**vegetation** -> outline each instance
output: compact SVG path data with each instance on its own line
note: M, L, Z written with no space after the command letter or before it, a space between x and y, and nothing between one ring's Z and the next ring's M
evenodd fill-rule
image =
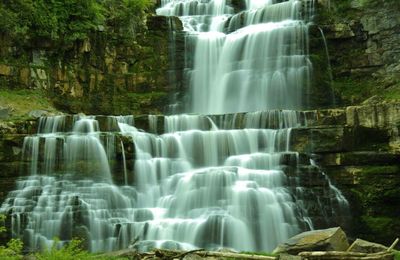
M30 111L35 110L45 110L51 112L57 111L52 105L49 99L46 95L43 90L37 89L38 90L22 89L18 90L0 89L0 102L1 106L8 107L12 110L10 120L18 119L22 119L27 116Z
M55 239L53 246L49 250L35 254L35 259L40 260L52 260L56 259L69 260L77 260L75 259L84 260L122 260L127 258L110 257L98 255L90 253L82 249L82 241L76 239L71 241L65 246L59 247L59 240ZM23 252L22 254L23 245L22 241L18 239L12 239L4 246L0 246L0 259L5 260L18 260L23 259ZM4 222L6 217L4 215L0 215L0 233L5 232Z
M400 251L394 251L395 257L394 259L396 260L400 260Z
M120 1L108 0L101 1L93 0L66 0L62 1L50 0L0 0L0 15L2 18L0 22L0 34L9 36L18 44L23 47L29 43L45 44L44 38L53 46L61 48L71 46L74 42L88 38L89 34L96 32L109 25L124 25L130 32L134 33L134 25L146 9L150 8L153 3L149 0L124 0Z

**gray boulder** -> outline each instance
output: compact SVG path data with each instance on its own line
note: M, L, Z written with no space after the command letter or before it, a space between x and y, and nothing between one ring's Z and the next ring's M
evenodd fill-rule
M12 112L12 108L8 107L1 107L0 105L0 119L8 119L10 116Z
M29 117L37 119L35 118L39 118L43 116L48 116L49 114L49 112L45 110L33 110L29 112L28 115Z
M388 248L380 244L376 243L374 243L360 239L356 239L350 247L350 252L370 253L374 253L383 252L388 250Z
M301 252L308 251L345 251L349 248L349 244L345 232L339 227L327 229L310 231L301 233L291 238L287 241L279 245L272 253L279 254L285 253L287 254L296 255Z

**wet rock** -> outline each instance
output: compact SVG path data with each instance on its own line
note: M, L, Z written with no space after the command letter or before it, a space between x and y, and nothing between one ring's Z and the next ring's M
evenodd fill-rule
M300 128L296 128L292 130L291 143L291 147L295 150L299 152L338 152L343 151L351 148L349 144L345 141L348 134L348 130L343 127L337 127L335 126L331 127L318 127Z
M199 260L204 259L204 258L198 255L194 254L189 254L185 256L184 256L183 260Z
M10 76L12 73L12 67L2 64L0 64L0 75L5 76Z
M357 106L353 106L347 107L346 111L347 125L352 126L376 127L379 128L391 126L395 125L400 123L400 103L383 103L375 105Z
M49 112L45 110L33 110L29 112L28 115L29 117L34 118L39 118L43 116L49 116Z
M360 239L355 240L351 246L350 245L351 251L350 249L351 252L370 253L376 253L380 252L387 251L388 248L380 244L376 243L374 243Z
M396 164L400 159L400 155L388 152L370 151L353 151L355 152L325 154L320 158L320 162L325 166L352 166L373 165L389 165Z
M295 255L301 252L306 251L345 251L349 246L346 235L340 227L334 228L304 232L293 237L284 243L279 245L273 252L277 254L284 253Z
M12 108L8 107L1 107L0 105L0 119L8 119L10 117L12 112Z
M281 254L280 256L279 254L279 260L302 260L302 257L301 256L285 254Z

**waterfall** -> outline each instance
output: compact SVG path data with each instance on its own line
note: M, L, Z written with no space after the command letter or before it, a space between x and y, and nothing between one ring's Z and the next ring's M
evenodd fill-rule
M301 18L302 8L302 1L295 0L279 3L272 1L247 1L247 10L232 17L231 10L226 4L224 0L205 2L201 1L169 1L157 11L161 15L178 15L182 20L185 29L188 33L187 40L187 46L194 46L186 56L193 56L194 63L188 66L187 79L189 86L187 110L191 112L203 114L215 114L244 112L275 109L299 109L305 106L303 101L302 90L308 87L312 65L308 57L308 26Z
M271 251L281 242L302 231L314 228L313 219L320 218L306 206L312 200L322 201L326 195L315 192L302 181L302 172L312 173L320 178L330 191L328 195L333 204L346 204L345 199L321 171L290 149L291 128L307 126L309 117L304 112L294 111L303 107L303 91L309 85L311 66L307 51L307 25L301 18L302 1L292 0L278 3L272 0L246 0L247 9L238 14L223 0L162 0L158 15L179 15L187 32L187 60L194 60L187 63L187 112L192 114L164 116L150 115L146 118L129 116L60 116L39 118L38 134L24 138L23 159L28 165L26 170L31 176L18 180L16 189L9 194L0 211L12 218L12 236L23 238L27 249L33 251L50 247L56 236L61 244L67 243L74 237L82 238L91 252L113 251L131 246L143 251L156 247L186 250L200 248L214 250L225 248L241 251ZM316 206L324 216L326 204Z

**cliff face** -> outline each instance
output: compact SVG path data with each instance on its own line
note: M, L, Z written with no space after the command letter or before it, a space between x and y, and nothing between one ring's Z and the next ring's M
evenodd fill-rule
M162 113L172 91L181 89L183 59L172 62L171 56L179 57L179 50L183 50L182 26L176 18L148 16L145 28L138 37L124 40L124 32L111 33L103 30L98 31L86 40L78 42L61 58L53 60L54 48L45 41L20 50L4 37L0 37L0 88L23 89L39 88L45 90L59 110L72 113L103 114L137 114ZM293 129L292 146L302 154L313 155L318 163L350 200L354 219L352 228L355 235L389 244L400 231L399 210L400 139L399 135L400 119L399 104L382 102L376 105L352 106L345 109L317 110L318 120L306 128ZM400 98L400 1L346 0L319 0L320 6L316 24L324 31L329 49L334 88L338 97L338 105L358 104L368 99L370 103L377 101ZM22 142L24 135L35 133L35 122L0 124L0 151L1 185L0 202L11 188L19 175ZM326 60L314 55L313 60L321 62L316 71L322 70L321 79L325 85L329 78L322 67ZM325 56L320 37L311 47L320 49L319 56ZM313 33L320 36L318 28L314 28ZM240 7L243 2L231 0Z
M96 114L163 113L172 92L182 89L183 56L184 42L181 22L176 18L159 17L149 14L141 26L142 30L134 37L128 37L127 32L116 27L100 28L88 38L77 42L72 46L63 46L69 50L61 56L55 55L56 49L49 41L34 42L22 49L3 35L0 35L0 88L34 88L45 89L59 109L66 112ZM346 0L319 0L315 27L311 27L310 51L314 69L314 82L311 92L304 94L314 108L331 106L332 95L329 91L330 77L326 67L327 62L323 39L319 27L324 32L329 50L334 89L336 93L336 105L345 105L358 104L368 99L372 101L400 99L400 19L398 15L400 8L398 1ZM238 11L243 8L243 1L231 1Z
M171 62L169 48L171 41L175 41L174 32L182 29L179 19L149 15L139 34L134 37L127 37L125 31L119 32L117 28L96 31L86 40L78 41L72 46L66 46L67 50L61 57L55 53L56 49L45 39L39 43L34 43L26 49L20 49L15 46L6 38L0 39L0 85L2 89L44 89L58 109L65 112L74 113L100 114L161 113L168 102L170 89L176 87L171 85L166 72L175 70Z
M317 23L324 31L328 45L335 89L339 98L339 104L353 104L362 102L373 96L376 96L368 101L394 99L398 100L400 96L400 16L400 1L347 0L319 0L320 7Z
M400 119L400 107L398 103L387 103L376 105L352 106L342 109L321 110L316 112L318 120L310 122L309 126L305 128L293 129L292 136L292 144L295 150L309 155L317 162L350 202L350 210L352 217L352 221L344 226L351 235L384 243L389 245L396 237L399 232L399 209L400 201L398 195L400 191L400 145L399 129Z

